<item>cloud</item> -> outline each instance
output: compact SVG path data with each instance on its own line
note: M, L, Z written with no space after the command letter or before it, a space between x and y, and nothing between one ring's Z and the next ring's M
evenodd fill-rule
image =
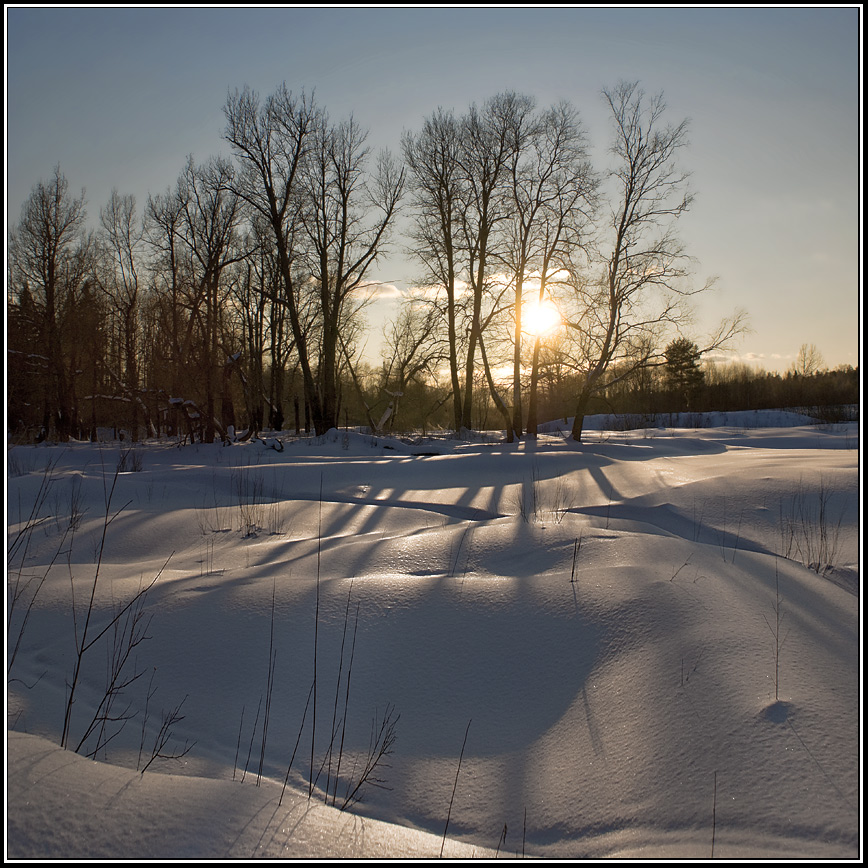
M395 284L384 282L369 282L361 285L358 289L373 299L386 299L399 298L403 295L401 291Z
M715 350L703 356L709 361L721 364L738 364L759 365L770 359L780 359L779 355L756 352L749 352L743 353L733 350Z
M412 300L429 301L434 301L446 298L446 291L444 286L440 284L431 284L427 285L420 285L414 286L406 292L406 297ZM468 295L470 292L469 284L464 281L455 280L455 291L456 297L462 297Z

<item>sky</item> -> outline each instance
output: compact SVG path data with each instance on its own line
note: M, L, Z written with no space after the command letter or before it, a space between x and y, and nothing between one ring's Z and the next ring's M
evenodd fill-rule
M16 224L31 188L59 164L75 194L84 187L92 226L113 189L135 195L141 212L148 197L173 185L190 153L198 162L230 151L221 137L227 93L248 86L265 96L285 81L289 89L313 91L335 121L352 115L369 133L369 145L399 152L402 131L416 130L439 105L460 112L502 91L513 90L534 96L542 107L565 98L578 108L588 129L595 166L608 166L609 127L600 91L622 80L638 80L648 93L664 92L671 122L690 118L690 148L682 155L697 200L678 226L688 252L697 259L696 283L717 277L715 291L698 302L693 332L698 340L739 307L748 312L752 329L731 356L769 370L786 370L803 344L815 344L828 367L859 364L861 341L861 7L791 8L440 8L82 8L6 7L6 140L7 230ZM373 325L395 315L399 297L418 274L399 234L375 277L396 289L369 313Z

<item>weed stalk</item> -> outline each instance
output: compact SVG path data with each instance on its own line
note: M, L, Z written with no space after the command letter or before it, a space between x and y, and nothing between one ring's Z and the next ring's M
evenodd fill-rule
M446 837L456 790L462 761L470 726L472 722L472 717L468 722L460 754L452 793L447 814L446 824L444 830L440 851L440 858L442 858L445 845Z

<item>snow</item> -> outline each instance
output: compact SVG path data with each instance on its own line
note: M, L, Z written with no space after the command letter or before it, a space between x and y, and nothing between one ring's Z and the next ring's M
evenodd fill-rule
M89 636L157 575L142 611L151 621L126 670L140 672L115 705L130 718L91 759L59 747L75 656L72 589L81 636L120 448L116 442L8 448L7 529L13 543L51 466L41 522L9 564L9 607L17 577L47 575L22 630L27 594L17 600L7 626L7 664L20 637L7 681L7 858L345 858L530 856L540 858L860 858L861 854L861 682L859 429L856 423L819 427L798 416L767 414L758 428L741 416L701 420L704 427L614 431L592 418L582 446L554 433L508 445L498 438L401 440L336 431L315 439L270 434L266 442L180 446L164 440L131 445L142 469L116 475ZM100 642L86 653L71 715L70 746L77 744L105 693L108 651ZM358 801L342 813L325 798L341 760L337 803L362 766L371 736L392 710L395 740ZM149 761L162 715L179 710L164 753L187 753L180 758ZM310 794L315 646L317 684L313 790Z

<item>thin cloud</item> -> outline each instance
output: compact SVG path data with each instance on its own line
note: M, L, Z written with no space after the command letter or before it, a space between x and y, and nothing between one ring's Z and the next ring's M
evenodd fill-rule
M384 299L401 298L403 295L401 291L395 284L386 282L369 282L360 285L359 290L367 294L370 298L379 300Z
M446 299L446 289L444 285L440 284L430 284L414 286L407 292L406 297L412 300L429 301L434 301ZM469 284L464 281L456 280L455 285L455 293L456 297L462 297L469 294L470 290Z

